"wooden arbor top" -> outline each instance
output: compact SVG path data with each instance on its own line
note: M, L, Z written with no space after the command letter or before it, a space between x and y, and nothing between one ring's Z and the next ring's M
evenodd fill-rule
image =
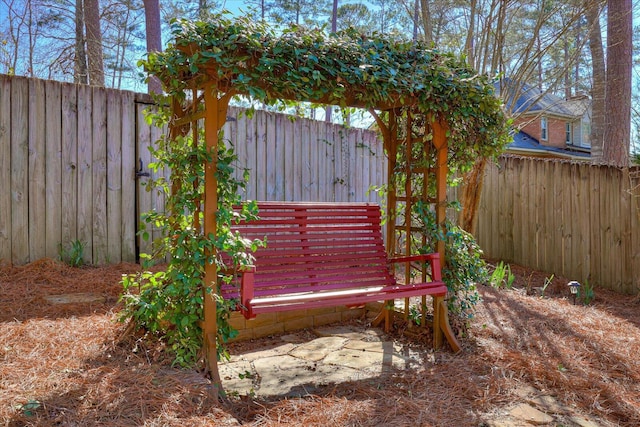
M174 95L188 89L212 87L220 94L246 95L268 104L275 104L281 100L304 101L381 111L403 109L426 115L467 132L472 131L485 138L484 146L499 146L502 141L492 142L505 125L500 102L493 94L493 85L486 76L479 75L462 60L450 54L441 53L418 42L399 40L379 35L365 36L349 30L326 36L322 31L293 27L277 34L265 24L241 18L232 21L221 15L207 22L178 21L173 27L175 43L163 53L151 55L144 67L162 81L168 94Z
M277 34L264 24L243 17L233 21L218 15L208 22L176 22L173 27L175 43L162 53L152 54L144 64L147 71L162 81L166 92L172 97L172 121L170 125L170 138L190 132L197 134L198 120L204 119L205 142L209 153L216 153L219 132L225 121L228 103L234 95L246 95L269 105L288 100L364 108L373 114L381 131L389 158L389 208L403 202L409 210L414 199L411 186L406 184L402 194L396 193L395 179L400 146L405 150L405 173L412 174L418 169L412 166L414 141L420 141L425 152L430 151L434 164L429 167L424 166L425 153L419 160L426 184L428 176L435 177L435 193L425 184L420 189L422 198L435 206L437 224L445 221L447 165L453 158L456 169L480 157L498 152L506 142L505 123L499 101L493 94L493 86L487 77L478 75L458 58L429 49L417 42L395 40L382 36L363 36L350 30L327 36L321 31L294 27ZM204 206L204 235L216 234L215 216L217 201L215 174L216 161L206 163ZM208 365L213 377L217 379L216 348L216 304L209 296L204 303L204 336ZM204 284L216 282L216 265L205 265ZM388 222L388 236L395 236L395 220ZM444 242L438 242L438 251L444 253ZM411 232L411 224L407 224L405 232ZM395 246L392 239L388 246Z

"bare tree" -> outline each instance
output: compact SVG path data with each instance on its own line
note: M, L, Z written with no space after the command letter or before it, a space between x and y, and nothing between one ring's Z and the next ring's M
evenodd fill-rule
M84 38L84 13L83 0L76 0L75 21L75 49L74 72L74 83L83 84L89 84L88 75L86 54Z
M3 23L0 24L0 65L4 65L4 73L11 74L20 74L33 75L33 55L34 51L33 47L38 34L38 29L33 20L32 5L30 0L21 1L19 0L0 0L0 6L5 12ZM21 55L27 51L28 57L27 61L20 61ZM21 72L19 68L25 70Z
M331 32L334 33L337 31L338 9L338 0L333 0L332 12L331 17ZM325 107L325 122L332 122L332 114L333 106L329 105Z
M147 51L149 53L162 51L160 14L159 0L144 0L146 33ZM158 94L162 93L162 87L161 83L157 77L153 76L149 78L148 85L148 92Z
M591 144L591 156L594 161L602 161L605 123L605 93L606 75L604 51L602 41L602 34L600 22L600 15L602 8L601 2L592 2L587 0L586 16L589 29L589 47L591 55L592 69L592 86L591 93L592 103L591 126L590 138Z
M603 156L604 161L621 166L628 166L629 162L631 106L632 60L632 0L608 0L607 35L606 82L605 98L606 124L604 133Z
M104 63L103 58L102 35L100 21L99 0L84 0L84 14L86 33L86 43L87 59L89 75L89 84L97 86L104 86L105 82L104 77Z
M424 37L424 41L429 44L433 43L433 31L432 18L429 5L429 0L420 0L420 5L422 20L423 31Z

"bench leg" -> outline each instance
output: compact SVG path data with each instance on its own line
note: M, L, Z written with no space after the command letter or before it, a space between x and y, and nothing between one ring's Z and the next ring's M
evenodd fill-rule
M447 340L453 352L457 353L461 351L461 347L455 336L449 322L448 311L447 304L443 297L434 297L434 322L433 326L434 330L434 348L439 349L443 343L443 334Z

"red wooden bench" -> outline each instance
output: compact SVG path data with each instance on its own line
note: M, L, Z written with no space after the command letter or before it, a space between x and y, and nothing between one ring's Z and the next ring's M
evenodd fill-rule
M239 308L247 319L263 313L344 305L357 306L370 302L432 294L437 315L434 321L434 332L441 328L455 352L461 349L450 329L444 299L448 290L441 278L439 254L415 255L388 259L380 227L381 215L378 205L363 203L346 204L324 203L258 202L260 220L240 223L231 227L247 239L266 239L266 247L256 250L254 265L243 270L240 289L231 284L221 286L224 298L239 298ZM400 262L427 262L430 266L432 282L399 284L392 273L392 264Z

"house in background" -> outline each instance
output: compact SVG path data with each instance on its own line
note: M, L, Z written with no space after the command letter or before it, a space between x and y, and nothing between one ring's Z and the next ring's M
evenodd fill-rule
M591 100L585 95L576 96L566 100L549 93L541 93L539 89L526 84L514 85L510 79L504 79L497 88L498 93L504 101L505 107L513 119L516 132L513 143L507 148L507 152L515 154L542 157L565 158L579 160L590 160L590 130Z

